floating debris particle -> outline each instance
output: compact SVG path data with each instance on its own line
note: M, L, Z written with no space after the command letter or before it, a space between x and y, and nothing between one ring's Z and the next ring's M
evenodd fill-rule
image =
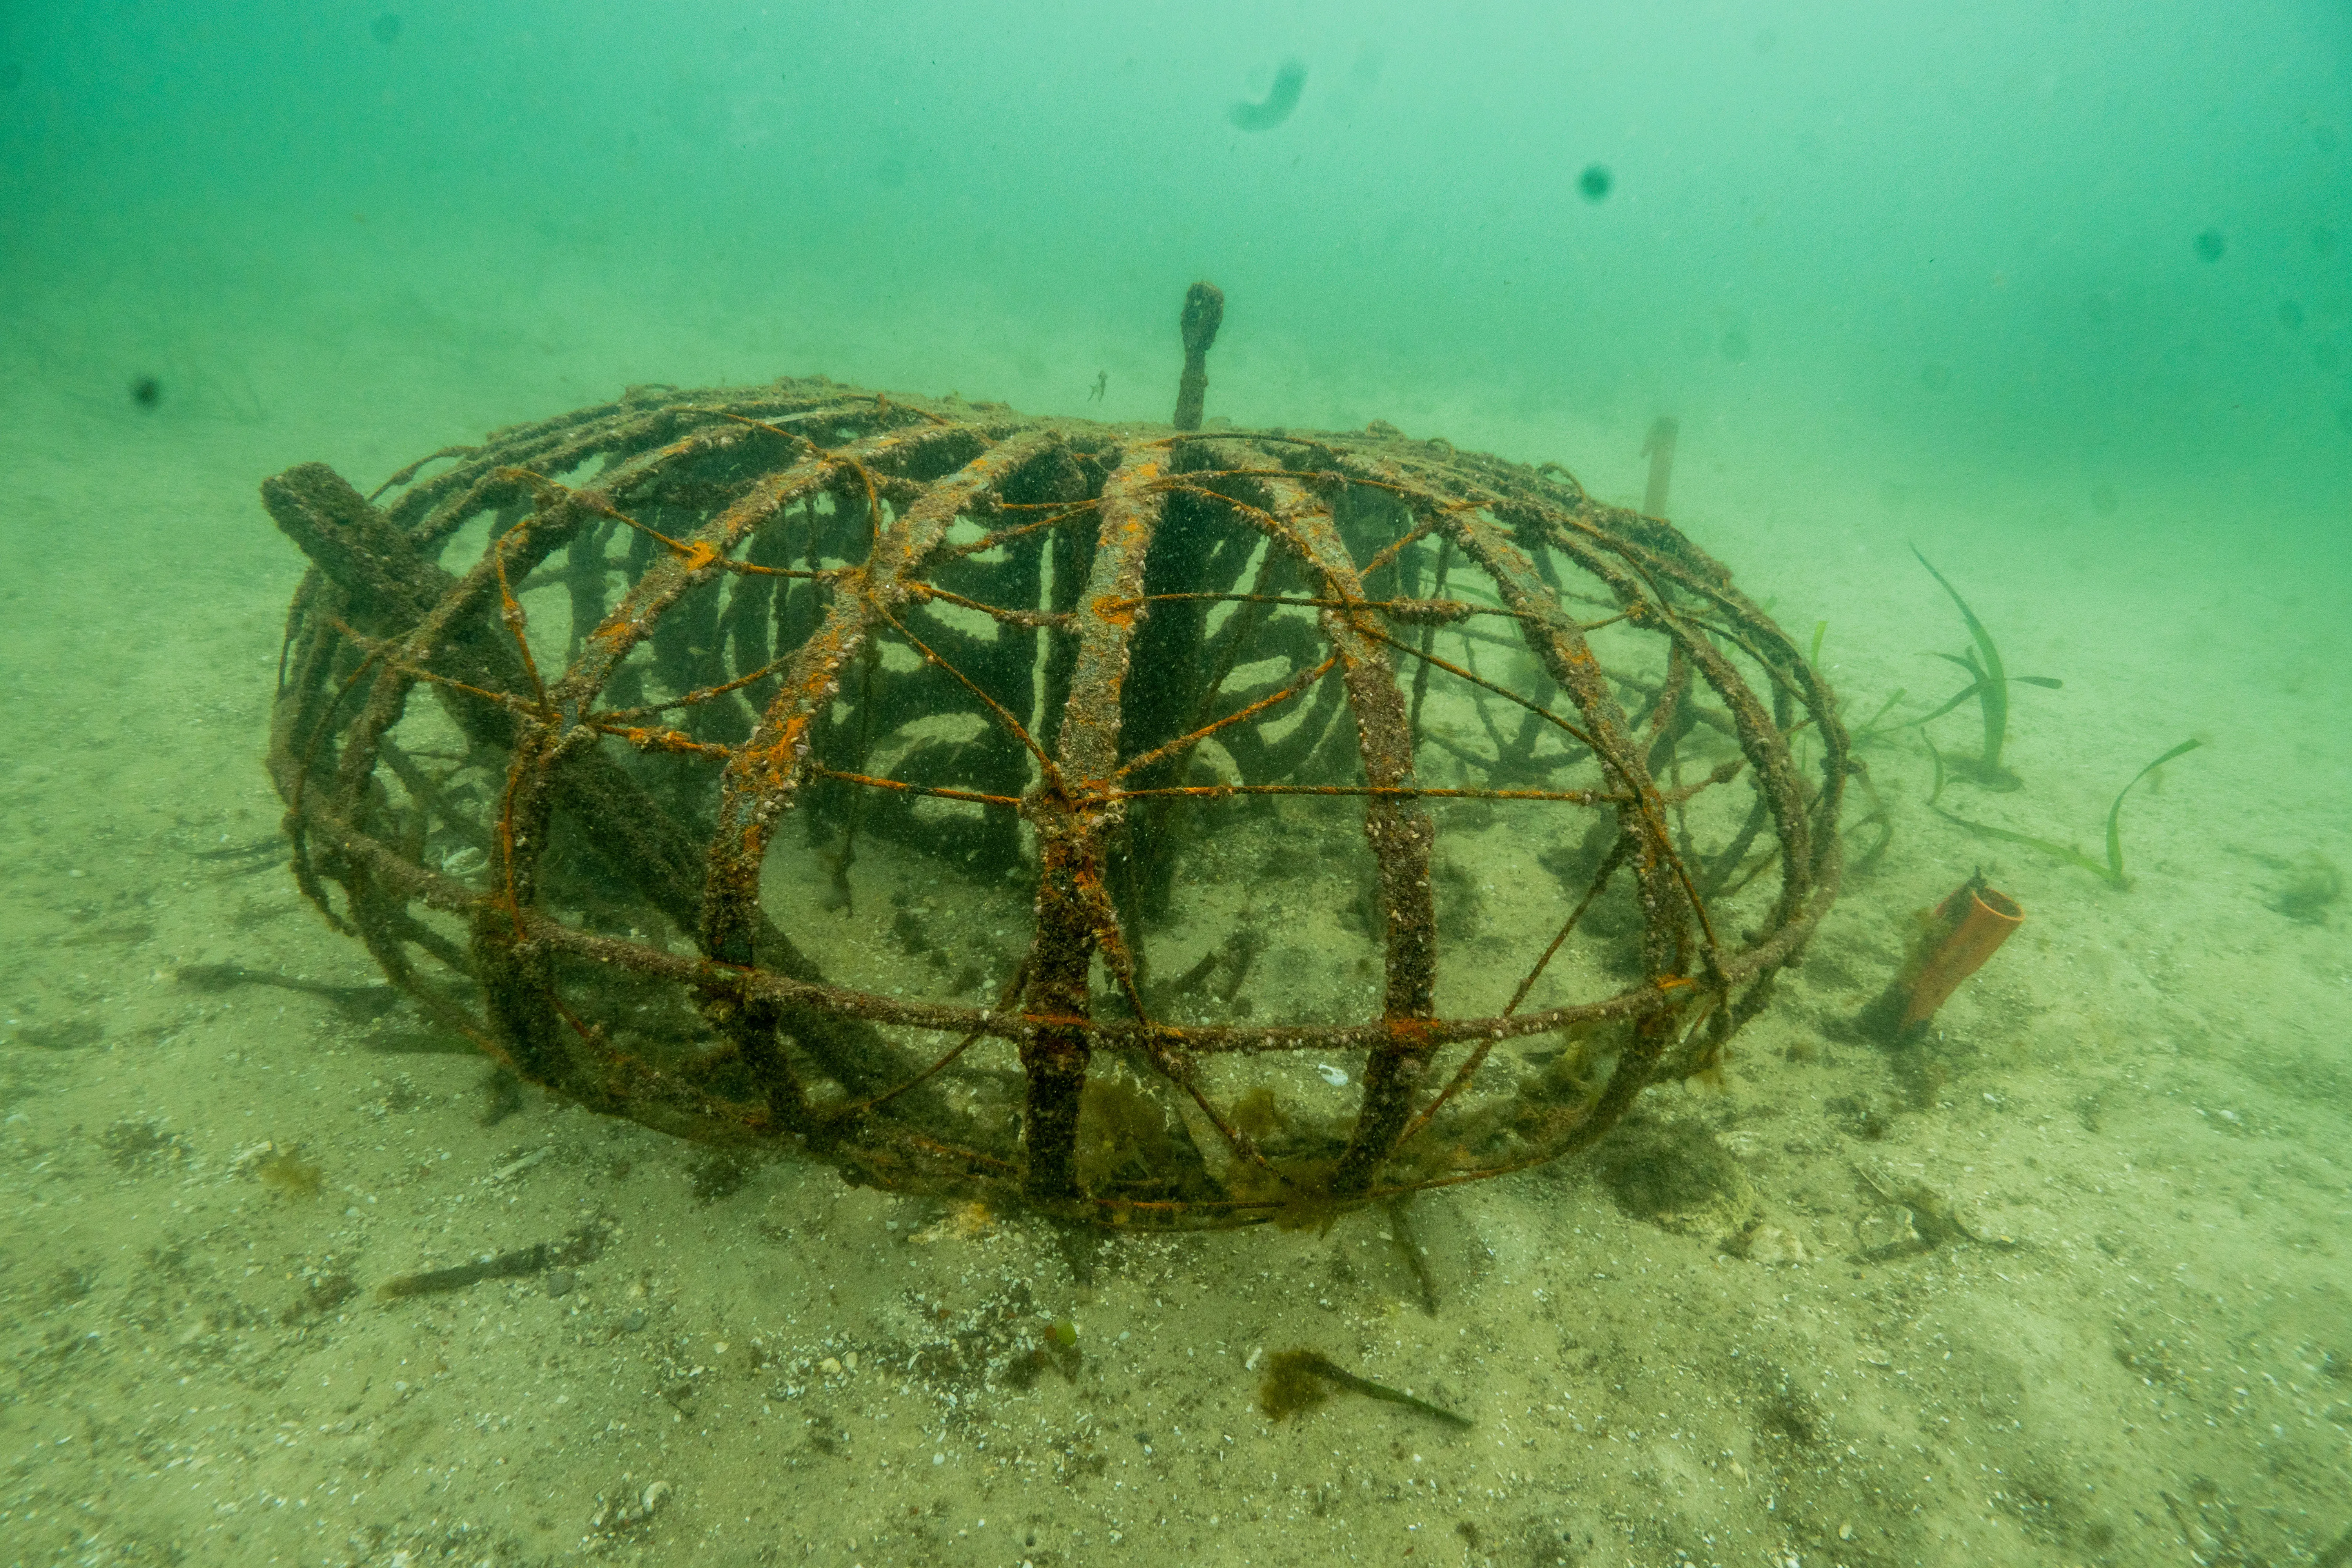
M1307 74L1303 62L1294 58L1285 60L1279 68L1268 96L1259 103L1236 102L1229 109L1227 118L1238 129L1254 133L1278 127L1292 114L1301 96Z

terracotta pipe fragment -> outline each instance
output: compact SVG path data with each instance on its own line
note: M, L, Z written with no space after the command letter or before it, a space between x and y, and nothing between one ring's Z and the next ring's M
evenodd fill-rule
M1922 1037L1936 1012L1963 981L1982 965L2025 920L2021 907L2008 896L1990 888L1979 874L1960 885L1926 918L1924 931L1911 958L1891 985L1864 1011L1857 1021L1864 1032L1889 1044L1911 1044Z

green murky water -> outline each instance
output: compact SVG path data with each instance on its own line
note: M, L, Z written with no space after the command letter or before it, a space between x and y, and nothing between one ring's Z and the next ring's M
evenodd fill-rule
M2239 14L2081 3L1906 16L1783 4L1685 11L969 8L117 6L0 16L0 664L15 743L0 764L1 1558L29 1563L538 1563L1818 1564L2341 1562L2351 1521L2351 967L2338 867L2352 865L2352 307L2345 18L2315 4ZM1642 504L1654 420L1679 421L1666 513L1817 656L1862 746L1889 837L1713 1080L1664 1087L1593 1156L1313 1227L1076 1243L1023 1212L856 1189L814 1161L732 1157L504 1084L377 979L291 885L262 757L281 630L303 563L255 499L259 479L315 458L368 489L426 452L642 386L805 376L1113 421L1165 420L1176 392L1176 301L1203 276L1227 292L1207 410L1244 426L1400 431L1570 469L1601 500ZM1263 1005L1344 1013L1376 995L1357 816L1302 812L1199 858L1160 941L1178 971L1252 922ZM1018 953L1028 909L878 844L813 948L845 978L982 993ZM1843 1027L1898 968L1915 914L1980 868L2027 921L1906 1053ZM1513 900L1555 847L1507 805L1442 821L1438 895L1462 950L1547 922ZM1972 639L1914 545L1968 598L2013 675L2003 780L1936 774L1979 750L1977 704L1933 719ZM1265 1380L1297 1350L1474 1423L1338 1388L1270 1415ZM2026 838L2105 858L2110 805L2149 758L2198 739L2125 799L2123 888ZM1475 705L1438 701L1440 783L1486 735ZM765 876L822 903L829 868L793 838ZM384 1282L488 1260L470 1283L387 1299Z

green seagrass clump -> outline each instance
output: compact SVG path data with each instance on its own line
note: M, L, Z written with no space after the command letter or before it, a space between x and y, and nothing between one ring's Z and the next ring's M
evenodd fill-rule
M1990 632L1949 581L1914 546L1914 554L1952 599L1971 636L1973 646L1961 655L1937 654L1969 672L1972 681L1933 712L1915 723L1922 727L1972 699L1979 701L1982 721L1983 742L1978 757L1948 759L1945 765L1951 773L1986 788L2010 792L2021 786L2021 780L2002 763L2009 709L2008 689L2012 683L2062 689L2063 682L2056 678L2009 675Z
M2104 863L2071 846L1967 819L1943 809L1937 803L1950 770L1946 758L1928 742L1936 766L1936 779L1928 804L1938 815L1982 837L2023 845L2093 873L2119 891L2128 888L2120 834L2120 810L2131 789L2167 763L2201 746L2202 741L2193 738L2173 747L2140 770L2119 792L2107 815L2105 826L2105 858Z

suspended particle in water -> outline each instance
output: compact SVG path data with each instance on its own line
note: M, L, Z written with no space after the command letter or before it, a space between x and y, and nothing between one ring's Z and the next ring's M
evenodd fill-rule
M1578 182L1579 190L1587 201L1597 203L1606 198L1612 188L1613 177L1608 167L1598 163L1588 165L1582 172Z
M2113 487L2102 484L2094 488L2090 495L2090 500L2093 510L2102 516L2113 515L2120 504L2118 494Z
M1302 61L1293 58L1282 61L1268 96L1260 103L1237 102L1229 109L1227 118L1236 127L1250 133L1268 130L1281 124L1290 116L1300 98L1307 73Z
M388 46L395 42L404 29L404 20L398 13L386 12L378 16L370 25L370 36L379 44Z
M139 408L152 410L161 402L162 391L160 382L153 375L142 375L133 381L129 388L131 400Z
M2336 247L2336 236L2332 228L2325 225L2314 226L2310 236L2310 243L2315 253L2322 256L2331 254Z
M1937 393L1946 390L1951 383L1951 373L1948 367L1938 363L1930 363L1922 366L1919 375L1920 384L1927 391Z
M2226 248L2226 239L2219 228L2209 228L2197 236L2193 243L2195 253L2200 260L2209 264L2220 260Z
M2277 309L2277 317L2283 326L2291 331L2299 331L2306 319L2305 310L2298 301L2288 300L2281 302Z

